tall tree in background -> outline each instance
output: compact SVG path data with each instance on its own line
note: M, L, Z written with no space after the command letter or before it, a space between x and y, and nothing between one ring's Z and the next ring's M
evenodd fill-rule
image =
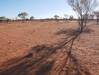
M89 19L93 20L94 18L94 14L90 14L89 17Z
M71 21L75 18L72 16L70 16L69 19Z
M32 16L31 15L30 20L34 20L34 16Z
M58 21L59 16L58 15L54 15L55 20Z
M67 21L68 19L68 15L66 14L64 14L64 20Z
M24 20L25 20L28 15L28 13L26 12L22 12L18 14L18 18L19 17Z
M2 16L1 15L0 20L6 20L8 19L4 16Z
M96 17L97 21L97 24L99 24L99 12L97 12L95 11L94 13Z

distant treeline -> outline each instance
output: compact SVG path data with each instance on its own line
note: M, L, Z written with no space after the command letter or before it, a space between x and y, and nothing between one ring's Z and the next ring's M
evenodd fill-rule
M11 22L19 22L32 21L65 21L63 22L68 21L78 21L80 19L31 19L33 20L27 19L23 20L23 19L11 20L13 19L7 19L5 20L0 20L1 24L3 22L8 22L6 23ZM96 20L98 19L87 19L90 21Z

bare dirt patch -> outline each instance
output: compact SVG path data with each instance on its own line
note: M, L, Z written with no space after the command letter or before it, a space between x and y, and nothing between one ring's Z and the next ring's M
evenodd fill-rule
M18 22L13 22L8 24L6 23L0 24L0 64L0 75L64 75L68 72L69 75L99 75L99 30L99 26L93 23L90 25L88 25L88 29L89 28L93 31L89 33L84 33L80 36L80 40L75 42L75 46L73 47L74 49L72 53L73 56L70 56L71 58L72 63L70 64L68 63L69 66L65 66L67 65L65 60L66 60L67 55L65 53L65 49L57 49L56 47L57 43L59 45L61 45L61 41L65 39L68 36L63 34L65 34L65 32L64 31L61 35L57 34L56 36L56 33L62 30L74 29L77 28L77 23L75 22L55 22L51 21L41 22L35 21L37 22L24 22L26 23ZM67 68L72 69L68 71L67 70Z

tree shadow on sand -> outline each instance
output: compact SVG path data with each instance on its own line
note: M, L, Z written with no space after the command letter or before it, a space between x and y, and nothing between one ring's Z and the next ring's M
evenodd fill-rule
M17 58L9 60L9 62L8 60L6 65L3 65L6 67L4 69L0 71L0 75L33 75L28 73L32 73L30 72L34 71L34 69L38 67L38 70L41 65L41 68L40 68L43 72L43 74L42 75L44 75L45 71L46 73L48 69L49 71L53 63L53 61L47 62L46 60L49 56L50 58L50 54L51 55L56 51L52 48L54 47L51 47L43 45L38 45L36 46L31 48L27 55L26 55L22 57ZM33 57L34 52L37 52L38 53L37 56L39 53L39 52L43 54L39 55L39 57L35 58L37 57ZM38 73L42 71L37 71L39 72L34 75L41 75L41 74ZM45 66L42 66L43 65Z
M59 71L55 71L59 74L55 74L57 75L91 75L91 74L87 68L80 63L78 59L76 59L76 57L71 53L68 51L71 49L71 45L73 41L74 38L75 40L74 35L78 34L78 31L74 32L75 31L69 30L71 31L70 36L65 38L66 39L62 41L57 43L57 46L56 44L54 45L38 45L34 47L31 48L27 53L27 54L22 57L15 58L7 61L6 64L1 65L4 66L2 70L0 70L0 75L51 75L50 72L53 66L55 62L55 60L53 59L49 61L47 59L53 55L56 54L57 50L61 50L61 52L63 52L62 50L66 49L65 50L64 52L66 53L65 56L66 54L66 59L63 61L65 61L61 66ZM65 33L65 31L61 31L57 33L57 35L64 34L62 33L67 34L67 30ZM65 70L62 69L66 68L65 69ZM64 72L64 74L61 73ZM60 60L59 62L61 62Z

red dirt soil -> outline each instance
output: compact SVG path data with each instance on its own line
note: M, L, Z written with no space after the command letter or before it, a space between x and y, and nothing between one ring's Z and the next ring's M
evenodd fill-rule
M54 50L54 46L55 44L60 42L64 36L65 35L56 35L57 32L61 30L74 28L74 30L77 26L77 23L73 21L71 22L59 22L49 21L43 22L35 21L33 22L23 22L25 23L19 22L1 23L0 24L0 75L65 75L66 69L67 71L66 67L67 67L65 62L66 58L65 50L57 49L59 50ZM88 24L88 29L89 27L92 31L89 33L83 33L80 37L80 41L76 40L74 47L73 45L74 50L72 52L73 56L70 57L76 60L76 61L71 63L71 65L67 64L70 66L74 68L75 68L74 71L79 68L79 71L82 72L78 75L99 75L99 27L97 24L96 26L94 22L92 22ZM72 72L68 74L71 75L76 75L79 73L73 72ZM31 55L26 56L29 52L30 54ZM31 51L32 52L32 56L31 53ZM33 56L32 57L32 58L29 57ZM74 61L73 59L72 61Z

